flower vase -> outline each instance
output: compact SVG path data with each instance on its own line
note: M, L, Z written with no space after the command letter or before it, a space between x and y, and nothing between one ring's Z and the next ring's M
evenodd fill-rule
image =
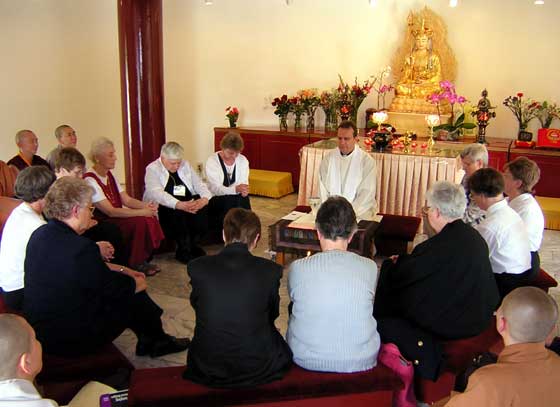
M355 110L353 110L350 116L350 121L352 121L357 127L357 109Z
M338 117L337 113L335 109L333 109L328 116L329 120L328 127L327 131L336 131L338 126Z
M282 114L280 115L279 116L279 123L280 131L282 131L287 132L288 128L287 119L287 114Z
M301 130L302 126L302 119L301 114L297 114L295 115L294 130L298 131Z
M227 119L229 120L229 126L230 128L234 128L238 127L236 125L236 119L232 118Z
M309 132L313 132L315 127L315 122L314 117L315 113L315 109L309 109L307 113L306 131Z
M518 133L518 137L517 137L519 141L523 141L528 142L532 141L532 137L533 135L532 133L527 131L526 128L527 128L526 124L525 126L520 125Z

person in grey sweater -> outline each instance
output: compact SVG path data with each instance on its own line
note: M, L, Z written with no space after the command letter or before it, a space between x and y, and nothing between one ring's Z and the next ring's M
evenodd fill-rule
M288 278L288 289L292 304L292 312L288 323L287 341L293 353L293 359L296 364L308 370L335 372L354 372L367 370L376 366L380 342L376 321L373 316L373 305L377 280L377 266L372 260L347 251L348 244L357 229L356 216L351 205L344 197L329 197L321 206L317 214L316 227L322 252L294 262L290 266Z

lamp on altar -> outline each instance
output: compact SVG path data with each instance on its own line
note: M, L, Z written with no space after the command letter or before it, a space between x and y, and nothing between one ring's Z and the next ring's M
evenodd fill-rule
M377 129L374 136L375 146L378 151L382 151L386 147L389 142L389 134L386 130L382 129L382 125L388 118L388 113L385 111L379 111L372 114L372 119L377 125Z
M471 115L477 118L478 130L477 142L481 144L488 144L485 137L486 132L486 128L490 119L496 117L496 113L490 110L496 109L491 104L487 97L488 93L486 89L484 89L481 94L482 97L479 101L477 105L477 110L472 111Z
M435 114L425 115L425 120L428 125L430 130L428 136L429 137L428 144L428 150L432 150L435 144L433 129L433 127L438 125L440 123L440 119L439 115Z
M379 132L381 129L381 124L385 122L388 118L388 114L387 112L382 110L382 111L373 112L372 119L378 126L377 129Z

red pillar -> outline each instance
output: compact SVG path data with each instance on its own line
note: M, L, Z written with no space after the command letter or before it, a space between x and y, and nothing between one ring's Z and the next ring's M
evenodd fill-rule
M121 92L126 188L130 195L140 199L143 194L145 166L159 156L161 146L165 143L163 69L162 0L117 0L121 81Z

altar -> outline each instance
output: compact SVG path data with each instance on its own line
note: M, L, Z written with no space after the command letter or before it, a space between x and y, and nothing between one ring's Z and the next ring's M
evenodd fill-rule
M431 153L419 147L406 153L401 150L397 150L393 152L369 152L377 164L376 185L376 198L379 213L412 216L421 216L421 208L425 205L426 193L434 182L442 180L459 183L463 175L459 154L460 150L449 148L441 148ZM337 144L335 139L317 141L301 149L298 205L308 205L309 198L319 196L319 168L323 157L335 148ZM360 146L364 149L363 140L360 138Z

